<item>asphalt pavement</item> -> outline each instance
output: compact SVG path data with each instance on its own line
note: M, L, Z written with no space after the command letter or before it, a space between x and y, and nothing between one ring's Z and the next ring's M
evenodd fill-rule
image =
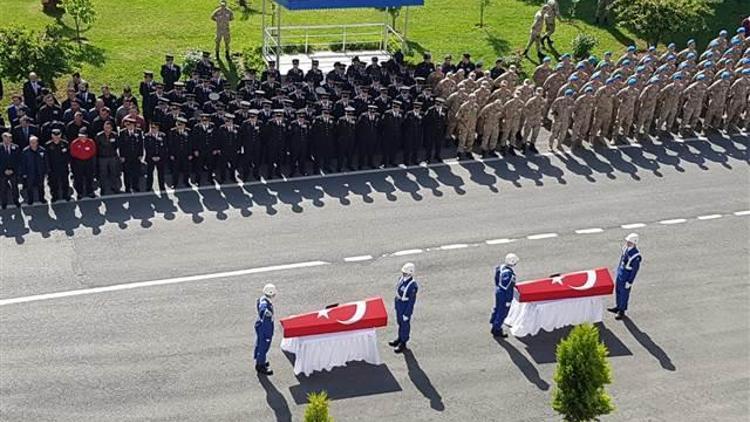
M625 233L639 231L644 259L631 299L629 318L619 323L608 314L599 331L610 352L614 381L608 388L618 409L604 421L742 421L750 414L750 264L750 172L747 137L717 138L522 158L467 162L177 192L166 196L117 197L0 212L0 421L278 421L301 420L307 393L324 389L332 396L331 414L339 421L560 420L550 408L555 364L554 346L569 330L498 342L490 336L488 320L493 301L492 268L510 250L522 258L517 270L520 280L616 264ZM280 328L269 357L275 376L256 377L252 361L254 306L263 284L273 281L280 291L274 303L277 317L311 311L332 303L382 296L390 306L400 266L407 260L416 263L420 290L412 326L411 354L395 355L385 343L395 335L394 323L379 331L383 366L357 364L309 377L294 377L290 359L279 350Z

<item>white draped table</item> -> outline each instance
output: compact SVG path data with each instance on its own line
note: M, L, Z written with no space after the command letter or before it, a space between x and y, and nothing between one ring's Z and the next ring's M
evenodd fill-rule
M537 334L541 328L549 332L568 325L574 325L588 322L595 323L602 321L605 303L605 299L611 295L600 295L587 297L533 302L518 302L517 297L513 299L505 324L509 326L511 334L517 337Z
M377 336L375 328L364 329L337 333L304 336L300 337L284 338L281 343L281 349L286 352L295 353L294 375L302 373L308 376L314 371L329 370L335 367L344 366L350 361L363 361L375 365L381 365L381 361L377 345Z

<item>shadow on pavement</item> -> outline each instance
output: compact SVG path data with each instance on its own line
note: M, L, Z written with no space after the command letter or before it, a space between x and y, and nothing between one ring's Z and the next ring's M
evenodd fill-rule
M263 212L271 217L288 208L294 213L303 213L306 207L349 206L355 198L367 205L383 199L392 202L402 200L421 201L428 195L438 198L451 191L458 195L464 195L468 184L485 186L494 194L507 184L519 189L530 184L541 186L552 181L565 186L570 178L581 177L591 183L615 179L624 175L635 181L641 181L641 171L663 178L662 167L670 167L682 173L689 164L708 171L710 163L733 169L729 159L748 161L748 140L746 136L724 137L716 135L707 140L678 141L664 136L659 143L644 138L642 145L616 149L603 147L578 149L568 152L554 152L561 168L547 155L518 156L484 161L465 160L453 165L441 164L411 168L391 168L373 172L333 175L323 178L281 180L277 179L261 183L222 186L204 185L198 190L179 191L169 194L150 194L138 196L105 197L77 202L60 202L47 206L27 206L0 211L0 236L13 238L21 245L29 233L38 233L45 239L57 231L72 236L84 229L98 236L104 225L114 225L123 230L133 227L151 228L154 219L173 220L178 214L189 215L196 225L212 215L219 221L228 220L230 211L237 211L244 218ZM455 172L453 167L460 167L468 173L468 180Z
M573 327L569 326L551 332L541 331L535 335L518 338L520 342L524 343L527 351L533 360L538 364L556 363L556 348L558 343L569 334ZM594 325L599 329L600 339L608 349L609 357L631 356L632 352L627 347L619 338L601 322Z
M428 376L422 369L412 351L407 349L403 354L407 366L409 378L422 395L430 401L430 407L435 410L442 412L445 408L441 395L435 388Z
M286 400L278 389L273 384L267 376L258 374L258 380L266 392L266 400L269 406L274 412L277 421L282 422L292 422L292 416Z
M626 316L623 320L625 326L631 334L653 357L657 359L662 367L663 368L670 371L676 371L676 368L668 354L657 344L654 342L648 334L640 330L633 320Z
M298 375L299 384L289 388L296 405L307 404L307 394L316 393L325 390L331 400L336 400L402 391L401 387L393 375L385 364L373 365L362 362L350 362L344 367L337 367L330 371L316 372L310 376Z
M547 391L550 386L548 382L541 378L538 371L532 362L527 359L521 352L505 339L495 338L495 340L507 353L511 360L518 368L530 383L534 384L537 388L543 391Z

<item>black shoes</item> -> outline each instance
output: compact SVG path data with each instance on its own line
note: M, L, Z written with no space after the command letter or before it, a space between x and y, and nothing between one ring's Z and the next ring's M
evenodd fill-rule
M400 344L400 340L399 339L395 339L395 340L388 342L389 346L394 347L398 346Z
M268 362L263 365L256 365L255 368L256 370L259 374L268 376L273 375L273 372L270 368L269 370L269 366Z
M491 330L491 335L492 333L493 337L507 338L507 334L505 334L501 327L500 329L496 330Z
M403 353L407 348L405 344L401 343L399 343L397 347L394 349L394 353Z
M618 313L619 311L620 310L616 307L611 307L613 308L607 308L607 311L613 313Z
M620 311L616 313L615 320L621 320L625 317L625 313L624 311Z

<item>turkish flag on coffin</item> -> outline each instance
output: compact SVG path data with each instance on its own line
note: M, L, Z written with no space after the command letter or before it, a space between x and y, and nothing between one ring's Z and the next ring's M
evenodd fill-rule
M280 322L283 328L285 338L349 331L370 328L382 327L387 325L387 312L382 298L378 297L339 305L314 312L282 318Z
M604 295L610 295L615 287L608 269L603 267L592 270L570 273L548 278L524 282L516 284L520 302L531 302Z

